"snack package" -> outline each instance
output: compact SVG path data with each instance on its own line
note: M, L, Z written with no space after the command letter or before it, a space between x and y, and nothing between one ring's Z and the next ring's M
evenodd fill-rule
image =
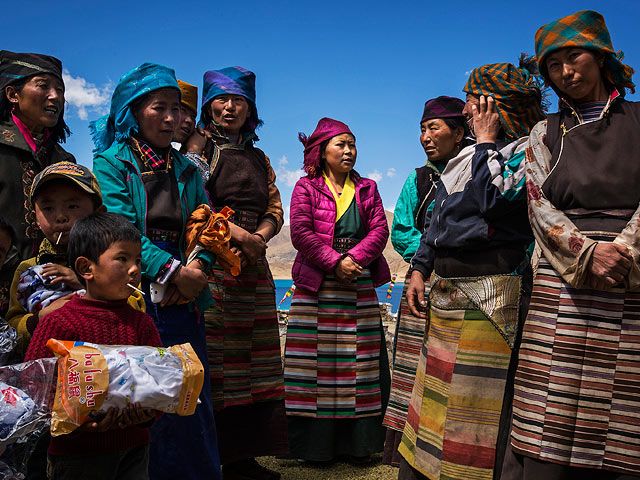
M42 264L31 267L21 274L19 283L17 287L16 297L24 310L30 313L34 313L38 312L55 301L70 294L75 293L75 290L68 288L64 282L60 283L52 283L56 276L46 277L42 275L43 266L49 263ZM80 290L83 295L86 290Z
M204 379L204 369L200 361L189 343L170 347L126 346L99 345L88 343L50 339L46 344L58 357L58 376L51 423L51 436L69 433L85 422L102 414L112 407L123 408L132 403L140 403L141 407L182 415L194 414Z
M40 436L49 429L53 399L55 391L56 358L44 358L28 362L0 367L0 454L0 478L23 478L27 463Z

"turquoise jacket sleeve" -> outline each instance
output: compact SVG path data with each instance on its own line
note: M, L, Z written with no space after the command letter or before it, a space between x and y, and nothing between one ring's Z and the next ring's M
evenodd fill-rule
M146 201L144 195L144 187L137 171L127 167L125 163L113 155L109 155L111 148L103 154L96 156L93 163L93 171L100 185L104 204L108 211L120 214L133 223L142 234L142 274L153 281L160 271L172 257L172 255L153 244L145 235L145 219Z
M210 202L202 181L201 175L192 175L191 185L190 186L196 194L195 195L195 204L191 211L195 210L199 205L205 204L210 206ZM205 249L202 249L195 257L201 259L207 263L209 268L215 264L216 256L212 253Z
M415 225L415 216L419 207L419 199L417 187L417 175L414 169L405 182L397 202L394 212L394 218L391 231L391 241L396 251L403 257L406 262L409 262L415 253L419 246L422 233Z

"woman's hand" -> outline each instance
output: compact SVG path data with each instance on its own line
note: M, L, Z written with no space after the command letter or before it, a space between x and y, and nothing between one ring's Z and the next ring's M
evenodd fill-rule
M632 257L628 250L625 246L612 242L598 242L595 248L588 267L591 277L589 284L590 288L601 290L609 288L621 283L626 279L630 271L632 264Z
M190 266L186 266L179 269L171 280L171 284L175 285L180 295L181 295L188 301L193 301L202 290L208 287L208 282L207 277L201 269L193 266L193 261ZM161 305L165 306L164 299Z
M264 256L266 253L267 246L263 239L258 236L250 234L247 234L243 241L240 244L240 248L244 254L249 265L256 265L260 258Z
M240 248L233 246L235 247L230 247L231 252L235 254L235 255L239 257L241 264L241 268L244 268L248 263L247 257L245 255Z
M84 285L80 281L72 269L61 265L53 264L47 264L42 267L42 277L56 277L51 280L51 284L57 284L63 282L71 289L78 290L83 289Z
M407 300L409 308L412 314L420 318L426 318L426 309L427 305L424 296L425 285L424 287L425 280L423 274L417 270L413 270L408 288L407 289Z
M479 99L479 106L472 105L473 121L473 128L476 138L478 144L485 143L495 143L501 127L500 120L493 97L481 95Z
M339 280L342 282L347 283L352 281L362 274L363 267L356 262L349 256L347 255L338 263L334 269L334 272Z

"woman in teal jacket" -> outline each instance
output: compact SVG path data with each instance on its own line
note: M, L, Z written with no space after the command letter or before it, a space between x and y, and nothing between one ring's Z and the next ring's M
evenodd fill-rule
M409 174L396 205L391 232L391 240L395 249L408 264L418 248L422 234L426 227L425 220L427 211L431 209L437 185L448 160L456 156L469 140L466 136L468 129L462 113L465 104L462 100L451 97L442 96L426 101L420 124L421 129L420 142L428 157L425 165L417 168ZM383 423L387 428L383 459L383 463L398 466L400 461L400 456L397 450L402 434L406 418L420 351L423 341L426 320L412 315L408 307L406 296L409 274L404 287L397 322L395 335L391 394ZM425 281L425 292L430 287Z
M150 479L219 479L221 475L210 389L204 323L201 313L213 303L205 273L213 263L214 257L205 251L185 266L185 225L192 211L201 204L209 204L197 167L169 145L180 120L180 90L173 70L161 65L146 63L123 75L113 94L110 113L89 125L95 145L94 171L102 190L104 203L109 211L121 214L137 226L142 235L142 284L148 313L153 317L165 346L190 342L205 368L205 381L199 398L201 402L192 416L164 415L153 425L149 469ZM166 289L161 303L152 303L150 296L150 286L154 281Z

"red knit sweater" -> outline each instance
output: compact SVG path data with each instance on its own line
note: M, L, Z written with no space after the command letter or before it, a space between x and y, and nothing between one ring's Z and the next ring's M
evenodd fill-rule
M108 345L139 345L162 346L161 338L151 316L130 307L125 300L111 302L85 299L75 295L67 304L42 318L34 332L25 357L25 361L54 356L52 352L46 347L46 343L50 338L79 341ZM76 432L51 438L48 452L53 455L65 455L94 454L127 449L147 444L150 440L149 429L133 425L124 429L115 429L100 433Z

